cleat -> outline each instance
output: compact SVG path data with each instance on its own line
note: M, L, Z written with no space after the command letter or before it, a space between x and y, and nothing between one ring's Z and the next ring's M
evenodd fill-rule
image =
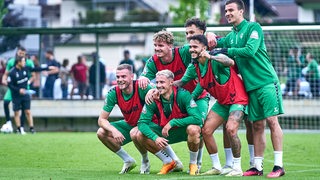
M221 170L215 169L217 168L212 167L212 169L207 171L206 172L201 174L202 175L220 175L221 174Z
M140 174L149 174L150 172L150 168L151 166L149 161L145 162L142 162L140 169Z
M122 169L119 173L120 174L125 174L129 172L136 167L136 163L134 161L132 162L125 162Z
M231 166L227 165L225 165L221 170L221 174L219 175L225 175L231 172L233 169Z
M242 176L262 176L263 174L263 170L260 171L258 170L254 167L255 168L251 168L242 174L244 175Z
M183 165L181 161L180 160L176 160L178 161L175 161L176 165L174 169L173 168L172 172L179 172L183 171Z
M224 176L230 177L235 176L243 176L243 174L242 170L236 169L232 169L232 171L231 171Z
M198 165L196 164L189 164L189 175L198 175L199 173L198 169Z
M283 167L278 166L274 166L273 171L272 169L272 173L271 171L267 176L267 178L277 178L282 176L285 175L285 171Z
M176 165L175 161L174 160L171 162L163 165L159 173L157 174L163 175L161 174L166 174L174 169Z

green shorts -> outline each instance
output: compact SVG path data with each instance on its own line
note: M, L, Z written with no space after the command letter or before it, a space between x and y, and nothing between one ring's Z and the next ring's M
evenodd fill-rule
M238 104L226 105L222 105L217 102L212 106L211 111L212 111L216 113L220 116L226 121L227 121L230 113L234 111L243 111L245 113L246 106L244 105Z
M172 144L184 141L187 141L187 136L188 138L187 131L186 133L187 126L183 126L185 127L175 127L169 130L169 136L167 137L163 137L165 138L167 139L169 144ZM152 122L149 125L152 131L158 135L158 136L162 137L162 127Z
M10 89L8 88L3 99L6 101L12 101L12 94Z
M281 90L280 85L279 83L272 83L258 89L254 90L248 92L249 98L248 112L248 116L250 121L256 121L265 119L265 118L281 114L285 113L284 112Z
M195 101L197 105L203 119L203 121L206 120L207 115L208 111L210 98L208 97L203 97L205 98L198 99Z
M125 138L125 140L124 140L122 145L124 145L132 141L130 136L130 132L134 127L130 125L124 120L118 120L120 121L116 121L109 123L113 126L122 133L122 134Z

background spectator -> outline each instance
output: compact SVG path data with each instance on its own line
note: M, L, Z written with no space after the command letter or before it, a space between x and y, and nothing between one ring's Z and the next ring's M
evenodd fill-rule
M104 99L102 92L102 90L104 86L106 83L106 68L104 64L100 61L100 57L95 53L93 53L92 56L93 60L93 64L91 66L89 70L89 79L90 89L90 93L94 98L95 99ZM98 96L97 97L96 82L96 68L98 62L99 64L99 68L98 72L100 76Z
M136 73L138 79L141 73L142 73L146 63L148 59L149 58L144 57L146 58L142 58L141 62L142 60L142 66L138 69Z
M73 85L70 96L71 96L71 100L73 97L75 88L78 88L78 91L81 99L83 99L85 94L86 94L87 88L87 83L88 69L86 63L86 57L81 55L77 57L77 63L73 65L72 65L70 73L73 81Z
M6 92L8 87L6 86L8 85L3 84L1 80L0 84L0 99L3 99L4 95ZM1 63L0 66L1 64L0 71L0 81L2 78L3 74L5 73L6 67L6 63L4 59L1 59L0 62Z
M68 93L68 87L69 73L68 64L69 66L69 61L68 59L64 59L62 63L62 65L60 69L59 76L61 80L62 99L67 99Z
M307 81L309 82L310 86L310 90L312 94L312 97L319 97L319 85L320 77L318 68L318 64L311 53L307 53L306 56L306 61L308 62L306 75L305 76Z
M298 96L300 80L302 76L302 69L305 65L305 61L303 55L301 55L301 52L298 47L294 47L294 48L289 50L289 56L286 62L287 74L286 88L285 89L284 96L287 96L290 90L291 91L293 92L293 96Z
M58 67L57 69L53 69L49 71L48 71L44 74L47 75L47 76L44 87L43 92L43 97L46 98L53 99L53 94L54 84L56 80L58 77L59 72L60 68L60 64L58 63L54 57L53 51L51 50L47 50L45 56L46 60L46 64L49 66L53 66Z
M31 84L30 83L30 88L35 91L35 94L32 95L34 99L35 98L39 98L39 92L41 84L41 79L40 72L34 72L33 76L33 80ZM30 56L30 58L33 62L35 67L35 68L39 68L40 67L40 63L38 57L39 56L34 55Z
M130 60L130 54L129 50L125 50L123 53L124 57L124 59L120 61L119 65L120 64L128 64L132 66L133 72L134 73L136 73L135 64L134 66L134 62L131 58Z

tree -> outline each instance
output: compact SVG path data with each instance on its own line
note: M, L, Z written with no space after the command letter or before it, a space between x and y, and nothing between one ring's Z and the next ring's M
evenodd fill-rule
M4 17L8 12L8 10L5 5L5 0L0 0L0 27L2 27L2 22Z
M194 17L196 16L204 20L208 20L208 12L209 4L208 0L179 0L179 6L177 7L172 6L174 5L170 5L169 8L170 13L173 13L173 23L178 24L184 24L186 19L187 18Z
M2 20L2 26L5 27L9 28L12 27L22 27L24 24L25 18L22 17L22 13L14 10L15 9L9 9L7 14L6 14ZM0 36L0 53L15 49L18 45L19 46L21 40L25 39L26 35L6 35L4 36Z

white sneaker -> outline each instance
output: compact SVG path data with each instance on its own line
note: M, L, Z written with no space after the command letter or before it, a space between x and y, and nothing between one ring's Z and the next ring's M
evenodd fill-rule
M227 165L225 165L221 170L221 175L225 175L229 173L233 170L231 166Z
M123 168L122 169L119 173L120 174L124 174L129 172L136 167L136 165L135 161L131 162L127 162L123 164Z
M140 170L140 174L149 174L150 172L150 168L151 166L149 161L147 162L142 162L141 165Z
M22 135L26 135L28 133L25 132L23 127L20 127L20 134Z
M2 133L12 133L13 131L12 125L11 121L9 121L4 124L2 126L0 130Z
M231 170L228 174L224 175L229 177L232 176L243 176L243 171L238 169L232 169L232 172Z
M175 167L172 171L173 172L179 172L183 171L183 165L181 161L179 159L178 161L174 161L176 162L176 166Z

